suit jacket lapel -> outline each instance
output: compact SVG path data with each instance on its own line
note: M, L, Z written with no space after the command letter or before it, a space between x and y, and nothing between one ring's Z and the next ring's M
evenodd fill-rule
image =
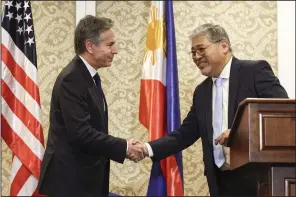
M229 85L229 89L228 108L228 128L231 128L233 120L235 113L235 106L237 98L238 89L239 85L239 74L240 66L239 61L237 58L233 57L231 66L230 71Z
M104 120L106 126L106 130L108 128L107 125L107 119L106 114L108 114L104 112L104 103L100 97L96 86L92 77L81 59L77 56L74 59L75 62L76 60L76 63L81 72L86 80L89 84L90 90L93 96L97 102L98 107L100 111L100 113ZM105 98L104 99L106 102ZM107 103L106 104L107 106ZM106 109L107 111L107 108Z
M108 132L108 107L106 99L104 94L103 93L103 97L106 110L104 111L106 116L105 115L106 118L106 122L105 120L106 123L106 127Z
M213 85L212 78L209 77L207 80L209 81L206 84L204 94L205 92L204 100L205 98L204 104L205 102L205 111L206 123L206 127L210 144L213 144L213 135L212 118L212 87Z
M105 109L104 111L105 106L104 105L105 99L104 97L104 102L101 101L103 101L98 92L96 85L93 85L90 90L91 90L91 92L97 102L99 108L102 116L103 116L106 122Z

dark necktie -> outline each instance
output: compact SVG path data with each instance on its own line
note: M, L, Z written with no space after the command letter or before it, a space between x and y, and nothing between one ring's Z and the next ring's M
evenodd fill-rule
M98 73L96 73L93 78L96 84L97 89L99 94L102 99L104 99L104 95L101 85L101 81L99 76Z
M107 107L105 98L101 85L101 81L99 76L98 73L96 73L93 78L96 84L96 85L100 98L103 100L104 110L107 114Z

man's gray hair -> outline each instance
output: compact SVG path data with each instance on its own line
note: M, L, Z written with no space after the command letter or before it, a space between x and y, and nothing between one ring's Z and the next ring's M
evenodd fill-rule
M111 19L103 17L96 17L91 15L87 15L79 21L75 30L74 41L75 52L78 56L79 55L85 51L86 51L85 45L85 41L90 39L93 43L98 44L100 41L100 37L103 32L112 28L114 24L114 23Z
M211 24L213 23L207 23L202 25L201 25L195 29L189 37L192 39L197 36L200 35L205 35L207 36L209 41L212 43L218 42L222 40L227 40L229 44L229 51L232 51L231 43L227 33L223 27L219 25Z

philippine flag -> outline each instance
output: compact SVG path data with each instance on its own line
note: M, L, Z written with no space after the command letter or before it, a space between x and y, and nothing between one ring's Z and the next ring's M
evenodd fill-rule
M174 24L173 5L173 1L152 1L151 4L146 43L146 48L143 66L140 93L139 120L147 129L149 133L149 141L160 138L180 127L180 108L179 101L178 78L175 35ZM157 162L153 162L148 189L147 196L184 196L183 181L183 176L182 157L181 152Z

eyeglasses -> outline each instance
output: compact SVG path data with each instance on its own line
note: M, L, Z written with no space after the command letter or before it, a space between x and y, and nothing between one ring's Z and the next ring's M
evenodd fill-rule
M201 56L203 56L205 53L207 48L212 45L219 42L220 41L215 41L217 42L214 42L208 45L201 47L196 48L198 49L192 49L191 52L190 50L188 54L192 56L193 59L196 55L196 53L200 55Z

